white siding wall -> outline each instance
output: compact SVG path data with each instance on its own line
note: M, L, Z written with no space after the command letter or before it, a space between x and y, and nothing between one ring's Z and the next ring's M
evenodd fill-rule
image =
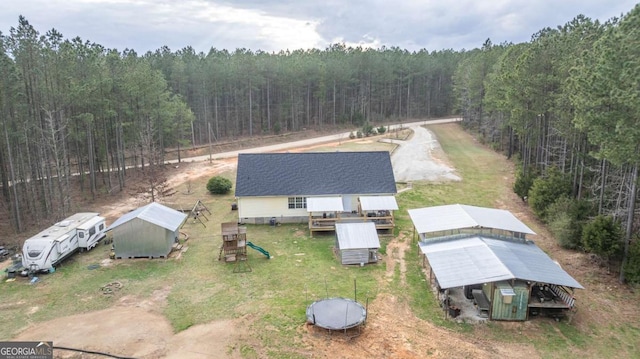
M288 197L237 197L238 211L238 216L241 223L268 223L271 217L276 217L278 222L305 222L309 216L306 208L288 209ZM368 194L356 194L354 195L343 195L343 205L347 208L351 208L351 210L357 210L358 206L358 198L362 195ZM394 195L392 194L382 194L385 195Z
M265 219L267 224L269 218L274 217L280 222L287 222L283 218L297 217L308 218L308 214L306 208L294 209L288 209L288 197L244 197L242 198L238 198L238 215L241 222L254 223L256 218Z

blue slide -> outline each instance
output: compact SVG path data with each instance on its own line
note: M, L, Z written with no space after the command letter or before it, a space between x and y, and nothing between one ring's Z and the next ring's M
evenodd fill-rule
M247 245L252 248L260 252L266 256L268 260L269 258L270 260L270 256L269 252L262 248L256 245L255 245L251 242L247 242Z

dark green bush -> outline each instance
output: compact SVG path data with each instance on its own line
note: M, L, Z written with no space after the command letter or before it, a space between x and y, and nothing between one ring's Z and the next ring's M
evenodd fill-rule
M536 178L528 192L528 202L535 214L542 220L547 222L547 208L562 196L571 196L571 183L566 175L563 174L558 170L554 168L550 168L545 176Z
M565 248L574 249L582 247L582 233L584 225L593 212L592 206L587 201L581 200L573 200L566 196L562 196L547 208L547 222L551 231L560 245Z
M232 187L232 183L229 179L219 176L214 176L208 181L206 187L208 191L212 194L225 194L230 191Z
M379 134L384 134L386 132L386 128L385 126L381 126L377 128L378 135Z
M366 138L367 137L375 134L374 132L375 128L369 123L368 122L364 124L362 128L362 132Z
M600 215L589 222L583 227L582 238L582 244L586 250L607 259L619 253L620 246L623 236L623 232L618 222L615 221L613 217Z
M625 279L628 283L638 285L640 284L640 240L636 238L630 245L629 250L627 262L624 266L623 270L625 277Z
M527 199L529 195L529 191L532 186L535 179L536 179L537 175L533 173L530 169L525 175L523 170L519 170L516 175L515 181L513 187L513 191L523 200Z

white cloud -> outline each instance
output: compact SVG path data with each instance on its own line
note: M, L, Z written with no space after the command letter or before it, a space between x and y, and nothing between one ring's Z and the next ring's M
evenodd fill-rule
M532 34L544 28L562 25L580 14L603 21L631 10L635 4L635 0L498 0L490 1L468 0L451 0L447 2L439 0L326 0L322 1L288 0L1 0L0 31L6 34L11 26L17 26L18 15L24 15L41 34L55 27L67 38L79 37L112 48L122 49L129 48L141 53L167 45L174 51L190 45L197 51L207 52L211 47L233 51L237 48L270 51L316 48L324 49L329 43L340 42L350 46L377 47L398 47L411 50L469 49L480 46L489 37L494 43L528 41Z

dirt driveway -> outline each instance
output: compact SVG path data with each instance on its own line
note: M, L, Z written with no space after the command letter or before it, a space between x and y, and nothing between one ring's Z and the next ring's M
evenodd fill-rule
M240 358L239 352L228 350L241 341L246 342L248 323L240 319L220 321L195 326L177 334L173 333L170 324L160 313L171 288L155 292L148 300L140 301L135 298L123 297L114 307L100 311L66 317L35 325L18 336L14 340L52 340L54 345L108 352L112 354L140 358ZM388 358L487 358L496 356L510 358L536 358L537 354L533 347L504 343L497 346L492 342L477 340L435 326L414 316L408 304L383 291L369 306L370 317L362 336L352 341L329 338L314 332L314 328L300 322L300 333L311 358L360 358L365 357ZM459 180L454 170L446 165L438 145L428 130L418 128L415 135L410 140L402 142L391 158L399 181L412 181L421 180L442 181ZM168 180L174 186L193 178L211 175L235 168L237 162L234 156L215 156L220 159L208 164L206 157L183 167ZM394 269L399 266L403 282L406 269L404 254L410 241L397 237L388 245L386 258L387 274L383 280L393 281ZM100 211L109 217L115 217L139 204L133 199L126 203L114 203ZM76 357L74 352L59 351L55 354L60 357ZM306 142L303 147L314 146ZM85 354L82 358L93 357Z
M455 174L455 170L442 160L445 157L439 144L433 133L421 126L411 126L413 133L409 140L405 141L390 139L384 141L401 145L394 151L391 159L395 178L397 182L407 182L425 180L434 182L447 181L457 181L461 179Z

